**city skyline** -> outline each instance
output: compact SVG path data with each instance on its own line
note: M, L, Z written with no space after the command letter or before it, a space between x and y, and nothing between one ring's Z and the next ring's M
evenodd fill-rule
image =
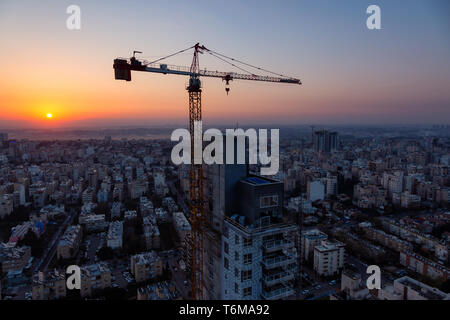
M81 9L81 30L70 31L66 27L68 1L44 1L37 7L28 1L3 1L0 5L0 38L5 49L0 52L4 81L0 82L0 107L3 111L0 121L0 128L36 128L138 126L159 125L167 123L185 125L187 117L185 83L184 77L135 75L133 83L114 82L112 60L118 56L130 56L133 50L140 50L150 60L176 51L198 42L232 56L302 80L303 86L297 87L233 81L229 97L225 94L224 85L219 81L204 79L204 123L241 123L252 126L263 123L297 124L320 123L333 125L356 124L367 125L390 124L448 124L450 117L449 63L450 49L448 15L449 4L445 1L410 1L407 5L377 0L382 12L382 30L368 30L366 25L368 1L348 1L344 3L321 1L286 2L284 6L266 2L261 6L250 3L228 2L224 4L202 2L195 9L186 3L142 2L112 2L107 4L77 1ZM226 65L214 63L205 54L200 59L200 67L229 71ZM168 63L190 65L190 53ZM202 19L190 19L197 14Z

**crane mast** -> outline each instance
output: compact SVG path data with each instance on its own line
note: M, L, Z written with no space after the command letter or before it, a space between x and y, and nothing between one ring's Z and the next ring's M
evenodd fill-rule
M201 87L201 83L198 75L199 67L199 55L201 48L197 42L194 49L194 55L190 71L191 73L187 89L189 96L189 126L191 147L190 179L190 204L191 242L190 242L192 253L191 269L192 297L196 300L201 300L204 298L203 293L203 266L204 244L204 223L205 219L204 214L203 179L203 169L201 164L195 164L194 157L194 140L195 124L202 120Z
M279 83L302 84L299 79L284 76L226 56L208 49L198 43L193 46L162 58L150 62L138 60L135 55L141 51L134 51L131 59L118 58L114 60L115 79L131 81L131 71L138 71L189 76L189 83L186 89L189 96L189 128L191 140L191 159L189 175L190 179L189 206L190 213L189 217L191 225L190 248L192 253L191 258L191 273L192 297L195 301L204 299L204 276L203 272L204 264L204 251L205 223L204 204L203 169L201 164L196 164L194 160L194 134L197 129L196 124L202 120L201 84L200 77L211 77L220 78L225 82L227 95L230 90L228 86L230 81L236 79ZM199 66L199 54L205 52L245 72L243 73L201 70ZM157 64L157 62L183 52L194 48L193 60L190 67L172 66L165 64ZM267 76L257 75L237 65L237 63L273 74L275 76Z

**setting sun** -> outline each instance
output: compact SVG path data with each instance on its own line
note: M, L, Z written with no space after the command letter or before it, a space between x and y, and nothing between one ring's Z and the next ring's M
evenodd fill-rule
M50 119L54 116L50 113L47 113L46 116L49 120Z

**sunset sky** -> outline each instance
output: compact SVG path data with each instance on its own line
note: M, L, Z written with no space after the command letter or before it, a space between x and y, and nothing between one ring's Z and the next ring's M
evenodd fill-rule
M450 123L450 0L377 1L352 0L344 1L326 0L290 1L86 1L46 1L0 0L0 128L15 127L34 127L41 128L60 127L185 124L188 116L186 85L188 78L181 76L133 72L133 82L115 81L112 66L115 57L129 57L133 50L141 50L149 60L189 47L198 42L213 50L302 80L303 86L232 81L230 96L226 95L223 83L218 79L203 79L203 118L211 123L362 124L381 124ZM366 8L371 4L380 5L382 14L382 30L371 31L366 28ZM71 31L66 28L67 8L71 3L81 7L81 30ZM200 66L211 70L238 71L205 55L200 55ZM189 66L192 57L191 52L167 63Z

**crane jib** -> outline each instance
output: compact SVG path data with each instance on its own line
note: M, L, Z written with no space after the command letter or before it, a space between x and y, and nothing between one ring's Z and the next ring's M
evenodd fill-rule
M269 82L274 82L292 84L302 84L299 79L291 78L284 78L269 76L263 76L252 74L244 74L233 72L209 71L211 70L201 69L196 73L191 72L188 67L180 66L175 66L164 64L144 64L135 58L131 58L130 61L119 58L114 60L114 64L113 67L115 71L115 76L116 80L122 80L131 81L131 71L142 71L155 73L180 75L197 77L199 76L220 78L225 81L238 80L245 80Z

